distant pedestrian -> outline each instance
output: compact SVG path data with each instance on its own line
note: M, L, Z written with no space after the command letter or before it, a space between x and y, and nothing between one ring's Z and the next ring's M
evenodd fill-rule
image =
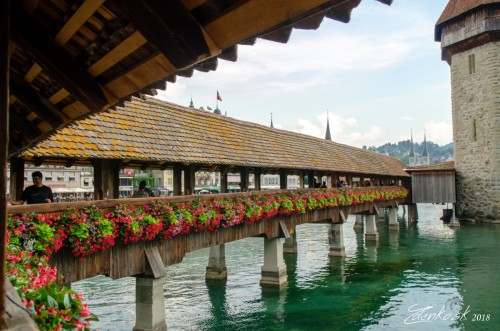
M132 197L134 198L143 197L155 197L155 195L150 189L146 187L146 182L147 181L143 180L139 183L139 189L136 191Z
M21 196L20 200L12 201L12 205L20 205L25 203L30 204L52 203L54 200L53 194L51 188L47 186L42 183L43 179L43 175L40 171L36 171L32 173L33 185L26 187L23 192Z

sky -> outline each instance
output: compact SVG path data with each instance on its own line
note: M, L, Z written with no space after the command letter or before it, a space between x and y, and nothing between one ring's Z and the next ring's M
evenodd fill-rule
M382 145L409 139L412 131L414 142L423 142L425 132L427 140L442 145L452 142L450 66L441 59L440 43L434 41L434 26L449 0L394 0L392 5L388 6L374 0L364 0L352 12L351 21L347 24L325 18L317 30L294 30L287 44L271 42L259 38L254 46L238 46L238 60L234 62L219 60L217 70L206 73L196 71L191 78L177 77L176 84L168 83L166 91L158 91L157 98L178 104L188 106L192 97L195 108L215 109L217 90L222 97L217 106L230 117L269 126L272 117L275 128L297 132L321 138L325 137L327 112L333 141L357 147Z

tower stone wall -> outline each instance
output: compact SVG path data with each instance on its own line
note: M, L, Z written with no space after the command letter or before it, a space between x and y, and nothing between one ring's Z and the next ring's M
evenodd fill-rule
M500 41L487 43L455 54L451 57L451 72L454 146L455 150L455 166L457 174L457 216L462 219L472 219L481 221L492 220L500 220Z

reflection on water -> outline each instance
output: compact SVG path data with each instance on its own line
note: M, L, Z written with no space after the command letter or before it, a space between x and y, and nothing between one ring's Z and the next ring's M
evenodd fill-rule
M263 238L250 238L226 245L227 280L222 282L205 282L205 269L208 262L208 248L188 254L182 263L168 267L164 290L168 330L418 330L500 330L500 265L498 257L500 237L500 225L464 225L458 229L451 229L440 221L443 206L419 205L419 222L414 226L408 226L405 219L400 219L400 232L389 232L386 222L377 222L379 243L364 243L363 230L353 230L354 217L350 217L344 227L346 258L329 258L328 224L308 224L297 227L298 255L285 255L289 285L283 290L270 290L259 285L261 267L263 263ZM73 283L73 289L82 292L92 311L102 319L93 325L102 330L131 330L135 323L135 279L127 278L113 281L103 276Z

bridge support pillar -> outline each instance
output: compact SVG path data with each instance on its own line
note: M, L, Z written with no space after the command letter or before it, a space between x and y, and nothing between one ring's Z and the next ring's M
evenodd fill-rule
M330 229L331 233L330 238L330 247L329 256L332 257L345 257L344 235L343 234L343 224L339 223L337 224L331 224L331 228Z
M379 237L379 236L376 225L376 216L374 215L367 215L366 218L365 237L365 241L378 241Z
M379 208L377 212L376 217L378 220L385 221L386 209L384 208Z
M264 286L282 287L287 284L287 273L286 266L283 259L283 246L281 238L274 238L270 239L264 238L264 264L261 270L261 277L260 284Z
M460 225L459 221L456 217L455 212L456 208L456 204L453 204L452 213L452 214L449 225L451 227L460 227Z
M136 323L133 329L135 331L166 331L167 327L165 319L165 301L163 291L164 277L157 278L147 277L136 277Z
M363 227L363 215L355 215L355 222L353 228L356 229L362 229Z
M399 231L399 224L397 220L397 214L398 208L389 208L388 210L389 228L390 231Z
M417 222L418 218L418 214L417 205L415 204L409 204L408 207L408 224L418 223Z
M297 239L296 232L295 230L292 236L288 238L285 238L283 245L283 253L286 254L297 254Z
M206 280L223 280L227 278L227 270L225 260L225 244L221 244L219 245L210 247L209 260L208 265L206 268Z

